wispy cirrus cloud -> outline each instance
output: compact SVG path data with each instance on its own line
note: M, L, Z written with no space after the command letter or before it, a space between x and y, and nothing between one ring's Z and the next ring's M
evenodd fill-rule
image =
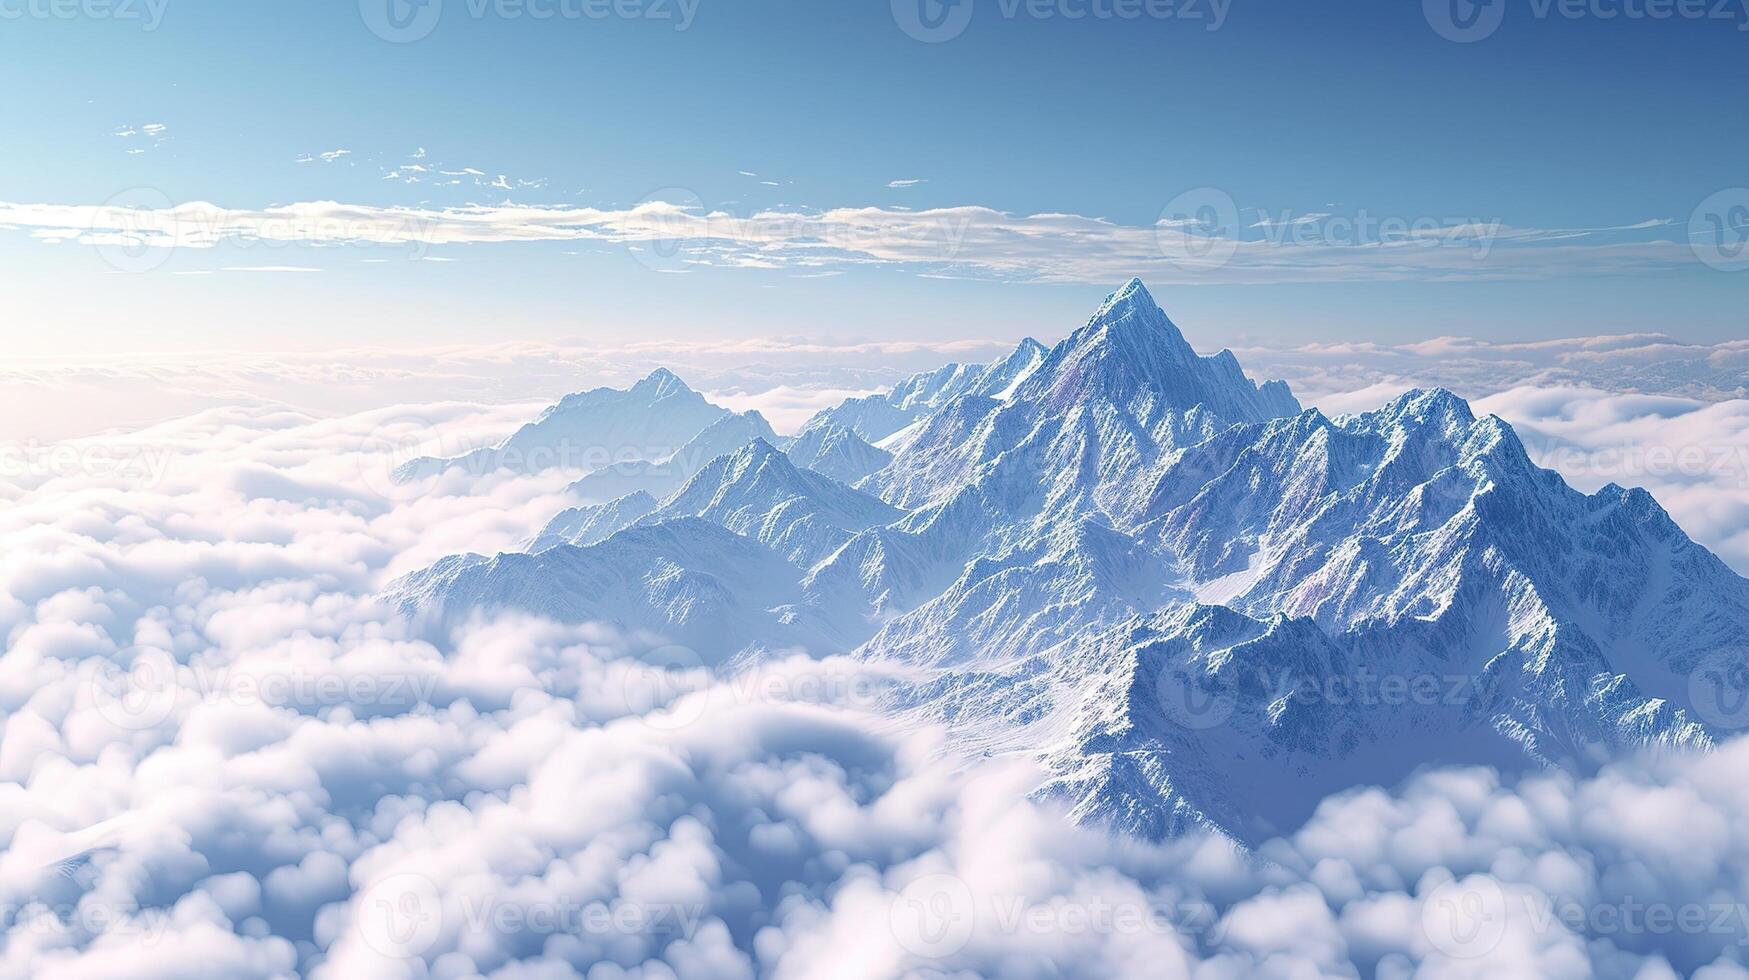
M140 155L167 142L170 138L167 124L153 122L137 125L127 125L116 127L113 135L129 142L126 151L129 155Z
M1107 283L1138 274L1158 283L1234 283L1525 280L1568 276L1657 275L1698 267L1686 228L1666 219L1591 228L1533 228L1474 218L1396 218L1367 214L1275 215L1247 226L1237 211L1211 225L1188 205L1170 205L1155 224L1137 225L1065 213L1016 214L974 205L916 210L899 208L763 209L745 215L658 200L621 208L527 206L397 207L318 201L244 210L199 202L156 208L91 205L0 203L0 222L47 241L198 249L232 241L438 245L593 241L660 249L677 272L700 267L813 269L873 265L906 267L924 274L1035 282Z

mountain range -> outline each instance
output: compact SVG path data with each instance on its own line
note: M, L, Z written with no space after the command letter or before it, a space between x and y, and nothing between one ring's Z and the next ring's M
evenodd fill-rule
M1648 493L1611 486L1587 496L1534 464L1510 426L1442 390L1408 392L1371 413L1333 417L1302 407L1282 382L1253 383L1230 351L1199 355L1139 281L1130 281L1056 346L1026 340L994 365L951 364L821 412L788 441L758 418L721 410L662 370L624 392L601 389L568 397L497 447L451 460L416 460L401 476L573 457L567 448L671 447L595 468L572 487L578 503L532 533L526 553L452 556L390 584L385 598L411 614L447 624L481 609L518 609L572 621L607 620L665 636L725 669L793 647L903 666L911 679L889 693L895 719L948 724L967 753L1027 753L1045 765L1039 795L1062 800L1078 818L1156 839L1204 826L1248 842L1293 829L1327 793L1353 785L1393 783L1424 764L1587 768L1626 749L1710 746L1723 725L1692 698L1696 671L1749 639L1749 583L1687 537Z

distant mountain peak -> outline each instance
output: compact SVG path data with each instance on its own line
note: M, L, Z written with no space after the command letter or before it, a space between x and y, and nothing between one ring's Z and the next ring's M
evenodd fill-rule
M727 413L707 427L693 440L710 442L712 446L711 457L733 451L750 439L756 438L766 441L775 441L779 439L763 415L754 410ZM718 445L726 435L736 437L736 446Z
M849 428L827 419L807 429L786 447L786 452L798 465L851 485L885 466L891 459L891 455L875 447Z
M881 501L810 470L798 469L785 452L757 436L730 454L715 458L663 503L645 522L663 521L683 514L704 517L756 539L806 568L834 552L854 533L898 518L901 512Z
M1009 353L999 360L989 365L965 393L977 394L1005 400L1040 366L1044 363L1050 349L1031 337L1024 339Z
M634 385L630 391L648 395L652 397L661 397L680 392L688 392L692 390L682 379L665 367L659 367Z
M729 412L712 404L666 368L659 368L626 390L602 386L565 395L496 446L483 447L453 458L419 457L397 466L394 479L403 480L428 476L459 465L483 473L502 468L529 473L555 468L600 471L605 461L619 459L627 447L650 453L683 445ZM628 488L615 491L604 500L624 494Z

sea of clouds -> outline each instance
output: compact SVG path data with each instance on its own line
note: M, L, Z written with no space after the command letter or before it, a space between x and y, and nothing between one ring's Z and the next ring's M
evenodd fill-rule
M961 759L941 731L897 727L877 710L885 687L908 679L825 651L800 652L733 674L711 674L658 638L517 617L478 620L451 634L400 619L371 600L386 580L452 552L511 549L563 505L566 477L451 474L407 488L386 479L398 453L488 439L527 418L527 407L448 404L321 418L273 406L213 408L135 432L81 441L0 485L0 975L436 977L1348 976L1749 977L1749 741L1700 757L1627 758L1583 778L1548 773L1512 783L1485 769L1422 772L1404 785L1357 790L1325 802L1305 828L1248 854L1212 836L1152 844L1114 839L1026 799L1038 778L1027 759ZM1552 393L1541 417L1566 419L1582 409Z

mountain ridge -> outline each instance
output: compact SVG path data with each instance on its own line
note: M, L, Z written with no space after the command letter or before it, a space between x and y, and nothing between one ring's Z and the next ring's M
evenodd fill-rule
M1034 754L1046 768L1039 794L1062 799L1077 817L1153 838L1206 826L1245 842L1290 827L1313 801L1356 782L1396 780L1426 762L1584 768L1601 755L1643 746L1709 746L1719 728L1690 688L1701 664L1749 638L1749 584L1685 534L1648 493L1612 487L1585 495L1533 461L1511 426L1442 389L1408 391L1373 411L1332 417L1300 405L1284 384L1251 382L1229 350L1200 356L1139 282L1132 279L1056 346L1025 342L991 367L950 365L815 417L787 454L763 438L716 457L665 500L629 495L572 515L562 530L590 547L542 550L549 579L603 574L612 561L661 560L668 581L692 584L686 607L717 610L714 660L806 634L824 651L901 665L920 678L892 694L894 717L948 725L964 745ZM389 590L408 611L488 604L547 611L564 597L509 558L496 579L454 564ZM1396 681L1461 682L1456 703L1341 703L1328 692L1371 673ZM625 587L620 612L594 595L567 611L664 628L665 618ZM879 466L843 482L806 466L834 438ZM910 418L875 447L849 421ZM1217 724L1185 713L1192 702L1226 706ZM680 530L652 558L649 537L661 528ZM697 638L695 617L667 625Z

